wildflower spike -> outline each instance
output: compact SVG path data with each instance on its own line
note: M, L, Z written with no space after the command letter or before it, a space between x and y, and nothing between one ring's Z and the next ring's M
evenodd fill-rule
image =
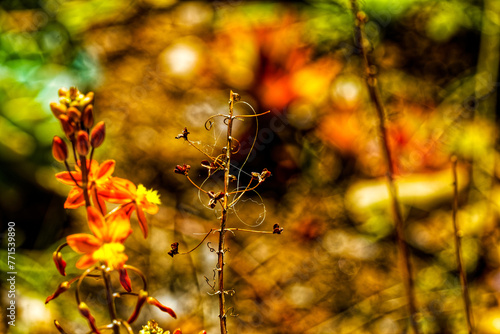
M174 311L170 308L160 303L156 298L152 297L148 297L147 300L148 304L153 305L157 307L162 311L167 313L175 319L177 318L177 317Z
M63 139L57 136L54 136L52 144L52 152L55 159L60 162L64 162L67 159L68 155L68 151L67 146Z
M97 123L95 127L93 129L91 133L90 145L94 148L100 147L103 142L105 138L105 124L102 120L101 122Z

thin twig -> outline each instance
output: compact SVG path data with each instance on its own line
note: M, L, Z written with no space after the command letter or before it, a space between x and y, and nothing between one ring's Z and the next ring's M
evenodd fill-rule
M453 191L454 195L452 217L453 225L454 229L455 243L455 249L457 265L458 270L460 278L462 293L465 309L467 323L468 333L471 334L473 333L473 316L472 305L469 294L466 274L464 268L461 243L461 239L464 233L459 229L457 218L458 206L458 188L457 165L457 159L454 155L451 160L452 162L453 184Z
M355 20L355 37L357 46L361 52L363 57L366 74L366 82L370 98L376 110L379 122L379 130L381 138L380 143L387 167L387 178L392 211L395 224L399 254L400 254L401 268L408 302L411 324L415 333L419 333L417 321L417 310L412 269L410 259L409 248L405 239L404 230L404 225L396 187L394 183L394 174L393 161L388 141L387 129L385 123L385 110L380 95L376 76L368 56L368 52L365 45L366 41L364 34L364 23L366 18L365 14L360 11L356 0L351 0L351 7Z
M227 231L236 232L236 231L243 232L255 233L262 234L274 234L273 231L266 231L254 230L238 228L228 228L224 229Z
M199 243L199 244L192 249L186 252L180 253L178 254L181 255L185 255L190 253L199 247L206 239L215 229L212 228Z

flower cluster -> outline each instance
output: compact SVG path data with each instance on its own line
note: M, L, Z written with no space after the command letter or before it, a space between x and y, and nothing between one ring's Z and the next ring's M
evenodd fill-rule
M66 243L58 247L52 256L60 275L66 276L66 265L61 252L64 247L68 246L77 253L82 255L76 263L76 268L85 270L83 274L60 284L54 293L46 299L47 303L69 289L72 283L77 282L76 299L79 311L88 321L92 333L99 333L102 328L112 329L117 334L120 326L127 328L136 320L142 307L146 303L153 305L175 318L175 312L149 295L145 276L139 269L126 264L128 257L125 253L125 240L132 234L131 219L134 212L145 239L148 234L148 226L145 213L156 214L161 203L157 191L149 190L141 184L137 185L128 180L113 176L116 164L114 160L106 160L101 163L93 159L94 151L103 144L105 137L105 122L94 123L93 93L83 94L73 87L69 89L59 89L59 103L50 103L51 110L62 126L66 139L57 136L53 138L52 152L55 159L65 165L66 171L55 174L58 181L71 187L64 205L66 209L74 209L85 206L90 233L76 233L66 237ZM86 277L96 277L95 271L99 272L105 284L112 324L99 328L86 303L81 300L79 293L79 286ZM126 322L117 316L114 303L116 298L120 298L120 294L112 294L112 282L109 276L113 272L118 272L121 286L127 294L137 296L136 306ZM143 281L143 288L138 292L133 292L129 271L135 272ZM56 328L63 334L62 326L55 321ZM115 209L108 211L107 204L112 204ZM73 152L69 153L67 141Z

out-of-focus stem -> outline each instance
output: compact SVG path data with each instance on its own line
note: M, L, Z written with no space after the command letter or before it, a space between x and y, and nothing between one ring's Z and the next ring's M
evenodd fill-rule
M469 294L466 274L464 269L462 252L461 241L462 236L462 232L459 228L457 219L458 203L458 189L457 166L457 158L452 156L453 189L454 195L452 217L455 239L455 251L456 255L457 267L459 273L461 285L462 293L465 309L468 332L469 334L473 334L473 318L472 305Z
M401 269L407 297L411 323L414 332L418 334L419 332L417 321L417 311L412 270L410 259L409 248L405 239L403 219L396 187L394 181L394 173L393 162L388 140L387 129L385 123L385 110L380 95L376 76L369 58L364 33L365 14L359 11L359 7L356 0L351 0L351 7L355 20L355 36L356 44L362 54L364 65L366 72L366 83L371 101L376 110L379 123L380 143L381 147L387 167L387 179L392 211L395 224L399 254L400 255Z

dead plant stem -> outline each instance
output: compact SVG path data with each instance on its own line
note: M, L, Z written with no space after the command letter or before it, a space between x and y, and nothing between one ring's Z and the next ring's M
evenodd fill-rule
M417 310L409 248L405 239L403 219L394 178L394 173L393 162L389 145L385 120L385 110L380 95L374 67L369 58L364 33L365 14L359 10L358 2L355 0L351 0L351 7L355 20L355 42L362 55L366 72L366 83L371 101L376 110L379 123L378 125L381 139L380 142L381 147L387 167L387 180L392 212L394 219L399 253L401 270L407 297L411 326L416 334L420 333L417 322Z
M457 166L457 158L452 156L453 189L454 196L453 205L452 218L454 230L455 240L455 251L456 255L457 267L459 273L461 285L462 293L465 309L468 332L469 334L473 334L473 320L472 305L469 294L468 290L468 286L466 274L464 269L462 252L461 241L462 236L463 232L459 228L457 219L458 205L458 189Z

